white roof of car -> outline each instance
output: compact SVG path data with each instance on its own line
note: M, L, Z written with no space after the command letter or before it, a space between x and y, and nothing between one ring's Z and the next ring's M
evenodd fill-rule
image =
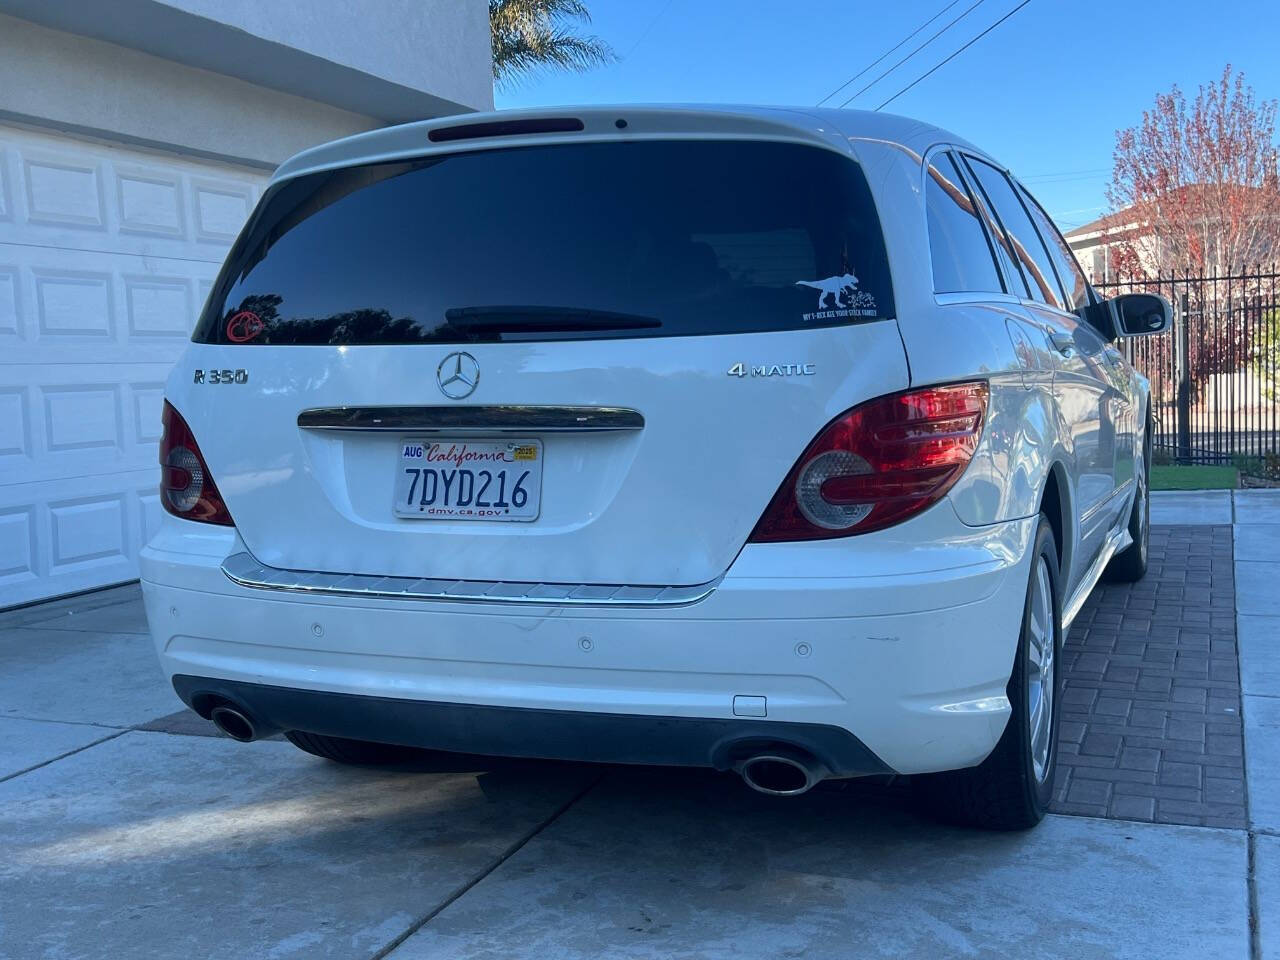
M724 105L629 105L562 107L474 113L398 125L352 136L303 151L283 163L272 179L281 180L320 170L486 146L510 146L577 139L679 138L734 137L807 141L828 146L851 139L895 145L921 157L931 145L946 143L973 147L944 129L905 116L868 111L815 108ZM567 118L582 122L582 129L567 132L485 133L482 125ZM432 132L471 126L481 127L480 131L467 131L467 136L440 142L433 139Z

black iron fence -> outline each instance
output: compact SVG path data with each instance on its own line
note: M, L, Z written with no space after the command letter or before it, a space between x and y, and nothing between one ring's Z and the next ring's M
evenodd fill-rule
M1094 285L1104 297L1135 291L1161 293L1174 307L1174 325L1161 334L1122 341L1132 363L1150 379L1157 455L1186 463L1259 463L1274 469L1280 451L1280 274L1274 265L1210 276L1189 274L1135 278Z

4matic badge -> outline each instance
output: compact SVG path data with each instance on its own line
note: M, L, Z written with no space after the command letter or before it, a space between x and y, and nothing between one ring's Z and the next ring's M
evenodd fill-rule
M796 364L792 363L782 364L775 363L771 364L749 365L740 362L732 365L727 371L727 375L740 378L751 377L776 377L799 376L812 376L816 374L816 365L812 363Z

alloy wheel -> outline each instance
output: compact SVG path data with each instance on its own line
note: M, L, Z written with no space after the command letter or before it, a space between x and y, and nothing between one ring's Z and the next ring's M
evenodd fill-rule
M1033 770L1037 783L1043 783L1049 772L1053 723L1056 656L1056 633L1053 612L1052 587L1047 563L1043 556L1037 556L1033 572L1028 629L1028 664L1026 673L1027 691L1026 701Z

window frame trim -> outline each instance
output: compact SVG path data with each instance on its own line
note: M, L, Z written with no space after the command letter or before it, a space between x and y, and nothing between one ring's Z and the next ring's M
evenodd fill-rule
M1066 291L1046 243L1025 203L1029 198L1057 230L1057 225L1009 168L977 148L964 143L940 142L929 147L922 156L921 173L921 215L927 244L929 240L927 204L924 200L931 159L939 152L949 153L966 184L971 197L978 191L986 204L991 218L1008 241L1010 235L999 213L971 165L972 161L980 161L997 170L1009 181L1049 258L1051 267L1065 305ZM1007 290L1002 294L965 291L941 294L934 290L933 299L939 305L962 303L990 302L1013 303L1038 309L1045 309L1079 320L1083 318L1081 312L1067 310L1009 290L1010 278L1006 276L1001 258L995 255L989 222L980 219L980 224L987 239L989 250L996 262L997 272ZM1013 265L1028 292L1032 289L1021 264L1014 259ZM1093 306L1104 301L1085 276L1087 288ZM930 272L931 286L935 283L932 266L932 249L930 243ZM1080 266L1073 249L1071 254L1079 270Z
M1012 173L1008 171L1008 177L1028 214L1035 229L1040 232L1040 228L1028 205L1034 206L1053 229L1064 247L1084 282L1089 301L1086 305L1065 311L1078 316L1078 310L1097 304L1096 293L1083 270L1071 247L1053 219L1030 192ZM1051 265L1058 276L1059 286L1063 288L1064 303L1068 302L1065 282L1059 273L1054 257L1050 254ZM1041 240L1048 252L1049 244L1041 234Z
M1012 184L1012 179L1007 168L988 157L969 151L964 151L966 171L981 192L989 208L992 217L996 222L1007 241L1010 251L1014 246L1014 238L988 191L973 167L971 160L984 163L991 167ZM1010 257L1029 295L1020 299L1023 303L1049 309L1060 310L1058 306L1036 299L1031 293L1033 285L1018 257ZM1054 275L1056 281L1056 269Z
M968 180L965 168L958 158L959 146L947 143L938 143L929 148L922 158L922 171L921 209L926 241L929 251L931 289L935 300L938 304L1017 300L1017 295L1013 291L994 247L994 241L982 217L977 217L979 228L982 233L998 279L1002 289L998 291L971 290L939 292L933 265L933 252L932 233L929 227L927 194L930 180L930 168L940 154L949 158L961 180L960 184L972 202L976 201L972 185Z

